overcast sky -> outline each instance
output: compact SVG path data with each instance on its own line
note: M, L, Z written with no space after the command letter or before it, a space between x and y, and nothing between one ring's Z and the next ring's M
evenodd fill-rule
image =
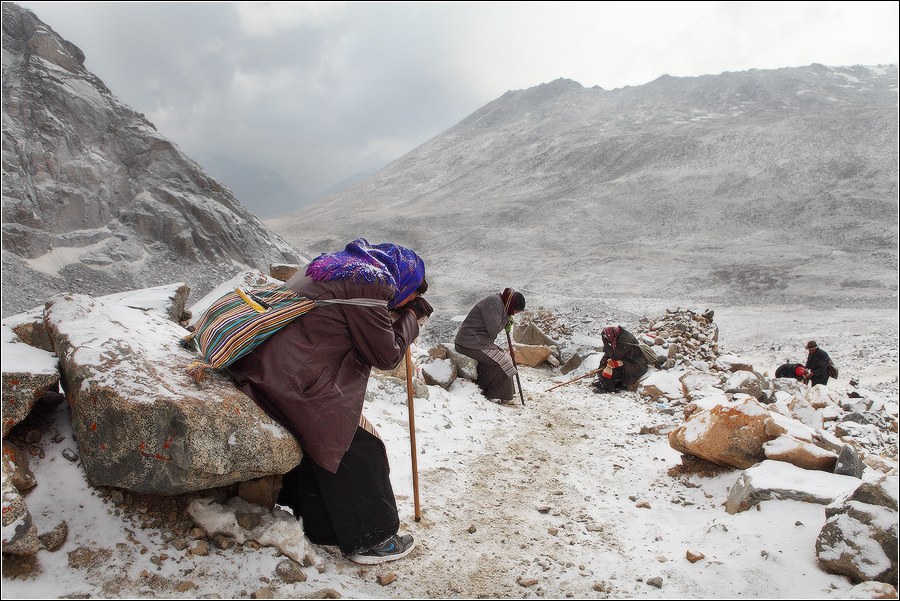
M662 75L685 76L820 64L832 66L898 63L898 2L555 2L349 3L301 2L167 3L19 2L86 53L86 67L101 78L119 99L146 115L160 131L192 156L219 152L244 163L268 165L304 194L312 196L351 174L356 163L375 151L395 159L510 90L523 89L561 78L608 89L645 84Z

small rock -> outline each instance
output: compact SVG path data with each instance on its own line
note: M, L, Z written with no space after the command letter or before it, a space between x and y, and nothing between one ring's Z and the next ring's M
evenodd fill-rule
M639 508L643 508L650 509L651 507L648 501L642 501L637 503L636 503L635 507Z
M42 548L50 552L55 552L66 542L68 534L68 529L67 522L63 521L51 531L38 536Z
M537 511L542 514L546 514L550 512L551 508L548 506L542 506L537 508Z
M182 551L187 548L188 544L184 538L175 538L171 543L174 548L179 551Z
M243 528L247 530L252 530L258 526L261 522L261 518L259 515L250 513L251 514L241 514L236 516L237 521L239 525Z
M692 563L696 563L696 562L705 558L705 555L701 553L696 551L688 550L686 553L686 559Z
M206 540L199 540L194 547L190 551L193 555L200 556L207 556L209 553L208 545Z
M647 584L656 588L662 588L663 584L663 579L660 577L652 577L647 580Z
M341 594L337 591L330 588L326 588L318 591L307 596L306 598L311 599L340 599L342 598Z
M468 529L467 529L469 533L474 533L477 531L477 527L473 524L471 525L470 525Z
M538 584L539 580L534 578L530 579L518 578L517 583L524 588L528 588Z
M377 579L378 583L382 586L386 586L395 581L397 578L396 574L392 573L382 574L384 575L379 575Z
M74 463L79 459L78 455L72 449L67 448L62 451L62 456L69 461Z
M276 567L276 573L286 585L306 581L306 576L298 563L289 558L281 560Z
M189 581L183 581L176 586L176 591L184 593L193 589L197 587L193 582Z
M249 596L253 599L273 599L274 595L273 591L269 587L265 587L256 591Z

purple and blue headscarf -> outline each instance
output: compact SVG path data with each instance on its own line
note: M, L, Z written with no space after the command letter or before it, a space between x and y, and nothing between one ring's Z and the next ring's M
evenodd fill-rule
M343 251L323 254L312 261L305 272L314 281L326 281L346 279L356 283L387 284L394 286L396 290L394 298L389 302L388 307L393 308L404 300L417 289L424 279L424 262L413 251L397 245L389 243L370 245L367 240L361 238L349 243Z

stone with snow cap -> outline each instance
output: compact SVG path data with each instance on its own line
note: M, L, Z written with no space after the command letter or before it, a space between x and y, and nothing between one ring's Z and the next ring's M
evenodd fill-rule
M60 377L56 357L51 353L31 346L21 341L10 327L3 325L0 329L2 333L2 352L0 358L2 365L2 435L6 436L12 428L26 417L39 398L47 392L57 390Z
M92 485L119 487L136 492L169 495L211 488L287 471L299 463L303 455L296 440L221 374L215 373L200 386L193 383L184 368L199 357L179 344L188 331L160 316L78 295L57 295L45 306L45 318L60 361L64 387L72 412L72 421L85 471Z
M452 362L446 359L438 359L422 367L422 373L425 383L429 385L436 385L448 390L456 379L457 375L456 369Z
M700 457L716 464L744 469L766 458L762 445L773 437L766 433L766 424L770 419L769 412L755 400L749 399L742 402L722 403L711 408L693 413L682 425L671 431L668 435L670 446L680 452Z
M816 539L816 552L819 566L828 573L846 575L854 583L877 581L896 585L898 580L898 477L892 476L882 478L875 482L863 482L851 493L838 499L826 508L826 522Z
M669 401L680 400L684 398L682 384L677 376L671 373L664 371L658 371L650 374L640 381L638 391L640 395L649 397L656 401L660 399L664 399Z
M837 475L815 470L806 470L788 463L777 461L764 461L742 472L731 489L726 504L726 513L733 514L744 511L765 500L785 499L826 505L857 488L861 484L860 480L849 476Z
M751 363L740 357L733 355L721 355L716 359L715 364L716 369L724 372L753 371L753 367Z
M784 433L773 440L766 442L763 446L766 457L773 460L787 462L805 469L834 472L838 456L807 441L801 440Z

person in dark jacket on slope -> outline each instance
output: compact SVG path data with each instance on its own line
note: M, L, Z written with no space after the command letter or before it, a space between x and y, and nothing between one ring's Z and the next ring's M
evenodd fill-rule
M621 388L633 390L642 376L648 371L648 360L640 349L639 342L631 333L619 326L606 327L601 335L604 353L600 363L601 375L592 385L597 393L613 392Z
M237 387L253 399L267 413L297 437L305 455L300 465L285 475L278 503L291 508L302 520L306 536L315 544L337 546L350 560L370 565L406 556L415 546L411 536L398 534L399 518L391 483L384 444L361 412L370 368L391 369L403 359L411 342L419 335L418 320L431 314L431 307L421 296L427 289L423 262L414 252L393 244L372 245L360 238L340 252L321 255L285 283L286 287L309 299L376 299L375 306L336 304L320 306L284 326L253 351L228 367Z
M828 354L823 350L818 347L816 341L809 341L806 346L808 353L808 357L805 368L806 370L806 379L811 385L815 385L819 384L826 385L829 379L829 367L831 364L831 360Z
M506 288L503 292L491 295L481 300L472 308L462 324L455 339L455 350L478 361L477 382L486 398L498 400L502 403L512 402L515 390L513 379L517 372L510 355L495 344L496 337L502 330L511 328L514 315L525 309L525 298L521 293L511 288Z
M804 365L797 363L788 363L780 366L776 369L775 378L791 378L800 381L804 379L806 372Z

